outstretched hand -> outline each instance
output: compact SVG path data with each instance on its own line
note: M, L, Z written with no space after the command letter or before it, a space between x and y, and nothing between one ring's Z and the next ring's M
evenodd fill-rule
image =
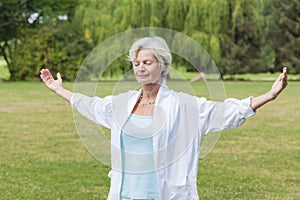
M40 76L45 85L51 90L55 92L61 87L62 87L62 80L61 76L59 72L57 74L57 80L54 79L51 73L48 69L42 69L40 72Z
M283 71L274 82L270 91L262 95L255 97L251 99L250 105L253 110L256 110L268 102L276 98L286 87L288 83L287 76L287 68L285 67L284 66Z
M283 71L275 81L272 86L271 91L274 96L275 99L282 91L283 90L285 89L288 84L287 73L287 67L285 67L284 66Z
M66 101L70 102L71 98L73 94L74 93L70 91L64 88L63 88L62 84L62 80L61 76L59 72L57 74L57 79L55 80L52 75L50 71L47 69L42 69L40 72L40 76L42 80L46 86L47 87L59 96L66 100Z

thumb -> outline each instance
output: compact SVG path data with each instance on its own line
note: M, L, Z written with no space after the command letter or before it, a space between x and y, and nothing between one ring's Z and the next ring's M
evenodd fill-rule
M283 73L282 72L278 78L279 81L282 81L283 77Z

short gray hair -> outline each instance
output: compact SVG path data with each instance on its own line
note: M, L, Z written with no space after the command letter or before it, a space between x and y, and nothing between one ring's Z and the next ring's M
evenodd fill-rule
M137 54L141 49L146 49L151 51L151 52L155 57L158 61L158 63L161 68L162 69L166 68L167 69L162 72L162 78L165 79L169 71L171 64L172 60L172 56L169 47L164 39L160 37L156 36L154 37L145 37L140 39L135 42L134 42L129 51L129 59L132 63L136 58Z

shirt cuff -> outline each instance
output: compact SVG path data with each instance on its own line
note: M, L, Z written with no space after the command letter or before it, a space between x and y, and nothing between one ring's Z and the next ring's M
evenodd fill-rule
M246 108L247 110L246 109L247 117L255 116L254 115L256 114L256 110L253 110L250 105L251 105L251 99L255 97L254 96L250 96L250 97L241 100L243 104L247 106Z
M74 97L76 93L73 93L73 94L70 99L70 104L73 108L74 104Z

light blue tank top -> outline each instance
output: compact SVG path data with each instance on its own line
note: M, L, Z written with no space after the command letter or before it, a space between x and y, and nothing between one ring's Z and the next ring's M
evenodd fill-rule
M152 121L152 116L142 116L131 114L129 119L123 128L121 134L122 163L123 167L122 178L122 184L120 194L121 198L138 199L157 199L160 197L159 192L157 177L154 167L153 158L153 146L152 127L151 129Z

